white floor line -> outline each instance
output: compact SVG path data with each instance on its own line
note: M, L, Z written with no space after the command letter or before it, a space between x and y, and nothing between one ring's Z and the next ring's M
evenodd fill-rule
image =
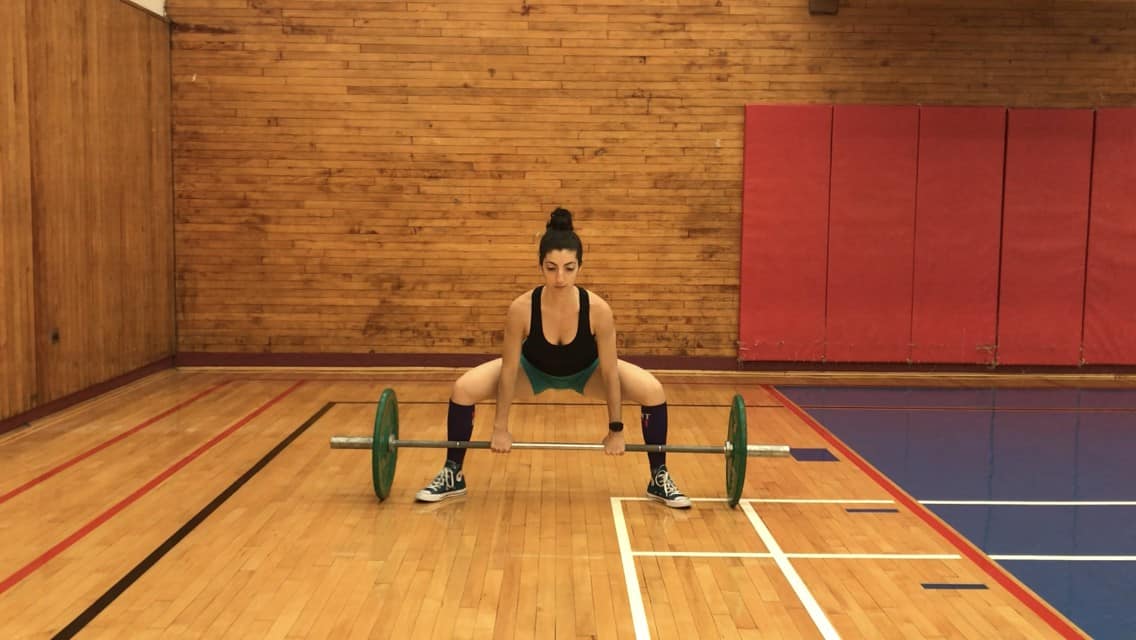
M647 501L646 497L611 497L614 519L636 638L650 639L649 628L635 565L635 557L745 558L774 559L825 640L839 640L839 635L791 563L791 559L961 560L959 554L869 554L787 553L782 550L751 504L894 504L892 499L794 499L790 498L742 499L739 505L770 552L766 553L731 552L667 552L633 551L621 503ZM922 505L1071 507L1100 506L1136 507L1136 501L1099 501L1077 500L1044 501L992 500L919 500ZM1028 561L1109 562L1136 562L1136 555L1034 555L990 554L993 561ZM692 498L693 502L719 503L727 500L723 498Z
M957 554L908 554L886 553L782 553L784 557L791 559L879 560L957 560L962 558ZM776 557L771 553L741 552L710 552L632 551L632 555L638 557L679 557L702 558L746 558L769 559Z
M1086 506L1114 506L1129 507L1136 506L1136 501L1090 501L1084 500L1056 501L968 500L919 500L920 504L929 505L1020 506L1040 506L1044 507L1063 506L1081 507ZM885 499L817 499L795 498L742 498L740 503L771 504L894 504L895 500ZM691 502L727 502L726 498L691 498ZM647 501L652 499L639 496L618 498L623 501L630 502Z
M816 559L879 560L961 560L962 556L958 554L909 554L885 553L786 553L786 557L792 559Z
M1136 501L1080 501L1076 500L1066 501L1044 501L1040 500L1034 501L990 500L920 500L923 505L962 505L985 506L1038 506L1043 507L1066 506L1080 507L1085 506L1136 506Z
M797 504L894 504L894 500L886 499L798 499L791 498L774 499L742 498L740 503ZM691 498L691 502L727 502L727 498ZM617 498L620 500L628 502L648 501L653 499L639 496Z
M1061 561L1104 562L1136 562L1136 555L1017 555L997 554L988 556L995 561Z
M642 496L630 496L628 497L612 498L627 502L653 501L653 499ZM727 498L690 498L692 502L727 502Z
M623 499L612 497L611 502L616 532L633 621L636 639L648 640L650 636L646 615L639 584L622 505Z
M845 500L827 499L774 499L743 499L742 502L752 503L775 504L894 504L894 500L886 499L849 499Z
M771 553L749 552L673 552L661 551L657 552L653 551L632 551L632 555L639 557L678 557L701 558L745 558L768 559L773 557Z
M839 635L787 557L781 550L776 540L751 505L747 502L742 502L741 507L749 519L752 525L770 552L772 557L785 576L825 640L839 640Z

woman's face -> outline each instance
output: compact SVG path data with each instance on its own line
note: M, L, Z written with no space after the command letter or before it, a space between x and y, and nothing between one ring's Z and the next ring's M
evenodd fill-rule
M578 259L575 250L557 249L548 252L544 258L541 268L545 278L546 286L550 288L562 288L574 286L579 269Z

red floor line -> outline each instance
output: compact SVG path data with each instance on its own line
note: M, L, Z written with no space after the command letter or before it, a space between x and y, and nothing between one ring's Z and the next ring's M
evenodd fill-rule
M1021 585L1009 574L968 541L944 523L932 512L905 492L893 482L873 467L788 398L775 388L765 385L767 391L807 424L847 459L852 462L903 505L945 538L963 554L1065 638L1083 640L1086 636L1036 596Z
M229 384L232 381L225 381L205 390L190 398L158 414L122 433L26 482L12 490L0 496L0 505L5 502L85 459L161 420L200 399Z
M56 544L26 565L0 582L0 596L4 593L64 551L132 504L217 444L284 398L305 382L301 380L238 421L159 474L60 542Z

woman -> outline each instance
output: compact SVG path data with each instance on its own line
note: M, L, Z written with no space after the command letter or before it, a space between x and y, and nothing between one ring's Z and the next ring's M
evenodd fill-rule
M496 395L497 408L490 448L497 453L508 453L513 441L507 425L512 401L540 393L548 388L571 389L586 396L606 399L610 423L602 443L608 455L623 455L625 448L621 410L621 395L642 406L642 429L646 444L665 444L667 435L667 406L661 383L648 371L617 358L613 312L605 300L575 284L582 261L582 243L572 227L571 212L559 207L551 215L539 247L539 260L546 284L523 294L512 302L507 314L502 357L475 367L461 376L454 385L447 418L447 440L468 440L472 434L474 405ZM466 449L448 449L445 466L430 484L415 495L419 501L435 502L467 493L462 466ZM665 453L648 453L651 475L646 495L674 508L689 508L690 500L678 490L665 467ZM527 383L518 387L518 375L523 371Z

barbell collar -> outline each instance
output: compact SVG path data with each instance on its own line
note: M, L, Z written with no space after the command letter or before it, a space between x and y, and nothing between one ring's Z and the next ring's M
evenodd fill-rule
M333 449L356 449L371 450L373 443L373 438L362 436L332 436L330 440L330 447Z

